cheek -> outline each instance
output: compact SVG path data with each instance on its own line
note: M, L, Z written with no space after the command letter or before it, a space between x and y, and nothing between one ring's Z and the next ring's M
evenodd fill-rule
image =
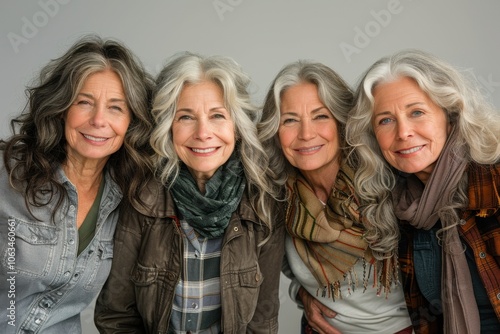
M442 133L442 135L435 140L437 143L437 149L435 153L439 155L443 149L445 145L448 138L448 131L446 131Z
M172 141L175 146L179 145L188 137L190 132L191 132L188 128L179 126L174 124L171 128L170 132L171 130Z
M236 132L233 126L229 126L223 130L225 133L226 142L234 146L237 139L237 137Z
M279 141L280 144L283 149L288 147L291 141L290 138L292 138L292 136L289 129L280 129L278 133L278 137Z
M120 123L117 124L116 131L118 133L121 135L125 136L129 128L131 122L129 118L125 118L127 119L123 119Z
M385 148L386 148L387 141L386 136L385 136L379 132L375 132L375 138L379 146L382 150Z

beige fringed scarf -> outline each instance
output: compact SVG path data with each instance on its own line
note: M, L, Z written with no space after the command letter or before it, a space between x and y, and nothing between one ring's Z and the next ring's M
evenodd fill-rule
M448 215L439 216L440 210L450 203L458 183L465 173L467 163L464 157L466 153L462 152L453 153L451 149L456 147L456 134L453 130L425 187L413 174L409 177L406 184L396 191L394 198L400 199L395 208L396 217L407 222L416 228L429 230L440 220L444 231L443 245L442 294L444 322L444 333L480 333L480 322L469 270L462 243L460 239L456 222Z
M322 204L304 178L300 175L290 176L287 182L287 186L290 197L286 220L288 233L292 236L295 247L302 260L317 280L323 297L334 298L341 298L340 287L340 282L350 278L349 272L357 261L362 260L369 270L365 269L363 280L365 290L368 283L370 272L373 268L374 285L379 287L378 294L382 288L389 294L392 282L397 280L397 259L391 258L381 262L375 260L367 243L363 237L365 231L358 212L359 204L355 196L352 181L355 172L347 164L343 164L338 172L334 187L326 205ZM355 282L347 281L353 284L353 289Z

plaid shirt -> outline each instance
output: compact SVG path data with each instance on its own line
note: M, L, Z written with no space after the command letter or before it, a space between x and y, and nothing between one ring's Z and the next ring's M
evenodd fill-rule
M180 334L184 333L219 334L221 327L220 266L220 260L222 244L222 237L213 239L198 237L193 228L185 221L181 219L181 228L183 232L184 240L183 270L181 278L176 287L171 319L171 328L170 332Z
M471 165L468 170L469 186L468 190L469 202L467 209L463 211L459 231L462 238L472 250L477 268L495 313L500 322L500 189L500 164L490 166ZM402 278L408 310L416 333L441 333L443 328L442 306L429 303L422 294L418 286L414 270L413 247L412 243L414 228L409 225L402 225L401 230L401 237L399 255L399 260L403 278Z

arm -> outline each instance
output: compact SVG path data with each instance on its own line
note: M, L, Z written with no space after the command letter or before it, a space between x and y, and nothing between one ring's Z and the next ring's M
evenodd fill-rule
M298 288L297 299L303 302L304 312L310 326L318 332L322 334L340 334L340 332L330 325L325 318L326 317L332 318L336 316L336 313L321 303L304 289L303 287Z
M130 279L130 274L136 262L141 242L141 233L140 229L142 216L130 205L123 205L120 209L120 216L114 240L114 254L112 266L110 274L97 300L95 312L95 323L100 333L145 333L143 322L141 317L137 310L136 305L135 288L133 283Z
M252 333L278 333L278 316L280 304L279 295L279 287L281 271L281 266L284 255L284 241L285 231L283 222L280 222L275 225L272 235L265 245L263 245L259 255L259 265L264 279L259 291L257 306L253 317L251 321L248 325L247 332Z

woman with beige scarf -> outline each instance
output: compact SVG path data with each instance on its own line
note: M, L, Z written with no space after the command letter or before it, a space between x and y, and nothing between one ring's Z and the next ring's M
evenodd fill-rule
M459 72L444 62L429 54L416 50L406 50L377 61L365 74L356 93L356 105L346 125L347 141L354 146L361 163L353 182L365 206L362 212L376 230L392 224L394 231L400 230L399 259L407 303L415 333L500 333L500 114L485 102L478 90L473 89ZM381 238L380 244L394 241Z
M344 140L344 130L348 112L352 108L353 96L347 84L332 70L323 64L304 61L298 61L285 66L273 81L266 98L260 128L260 136L271 160L272 171L268 177L276 181L276 187L285 187L288 206L286 216L287 238L285 244L287 263L283 272L291 278L290 295L305 310L302 322L302 333L389 333L403 332L411 326L405 304L402 289L397 284L399 278L396 259L390 249L374 248L365 222L359 213L360 204L354 192L353 181L356 165L348 160L348 153Z

